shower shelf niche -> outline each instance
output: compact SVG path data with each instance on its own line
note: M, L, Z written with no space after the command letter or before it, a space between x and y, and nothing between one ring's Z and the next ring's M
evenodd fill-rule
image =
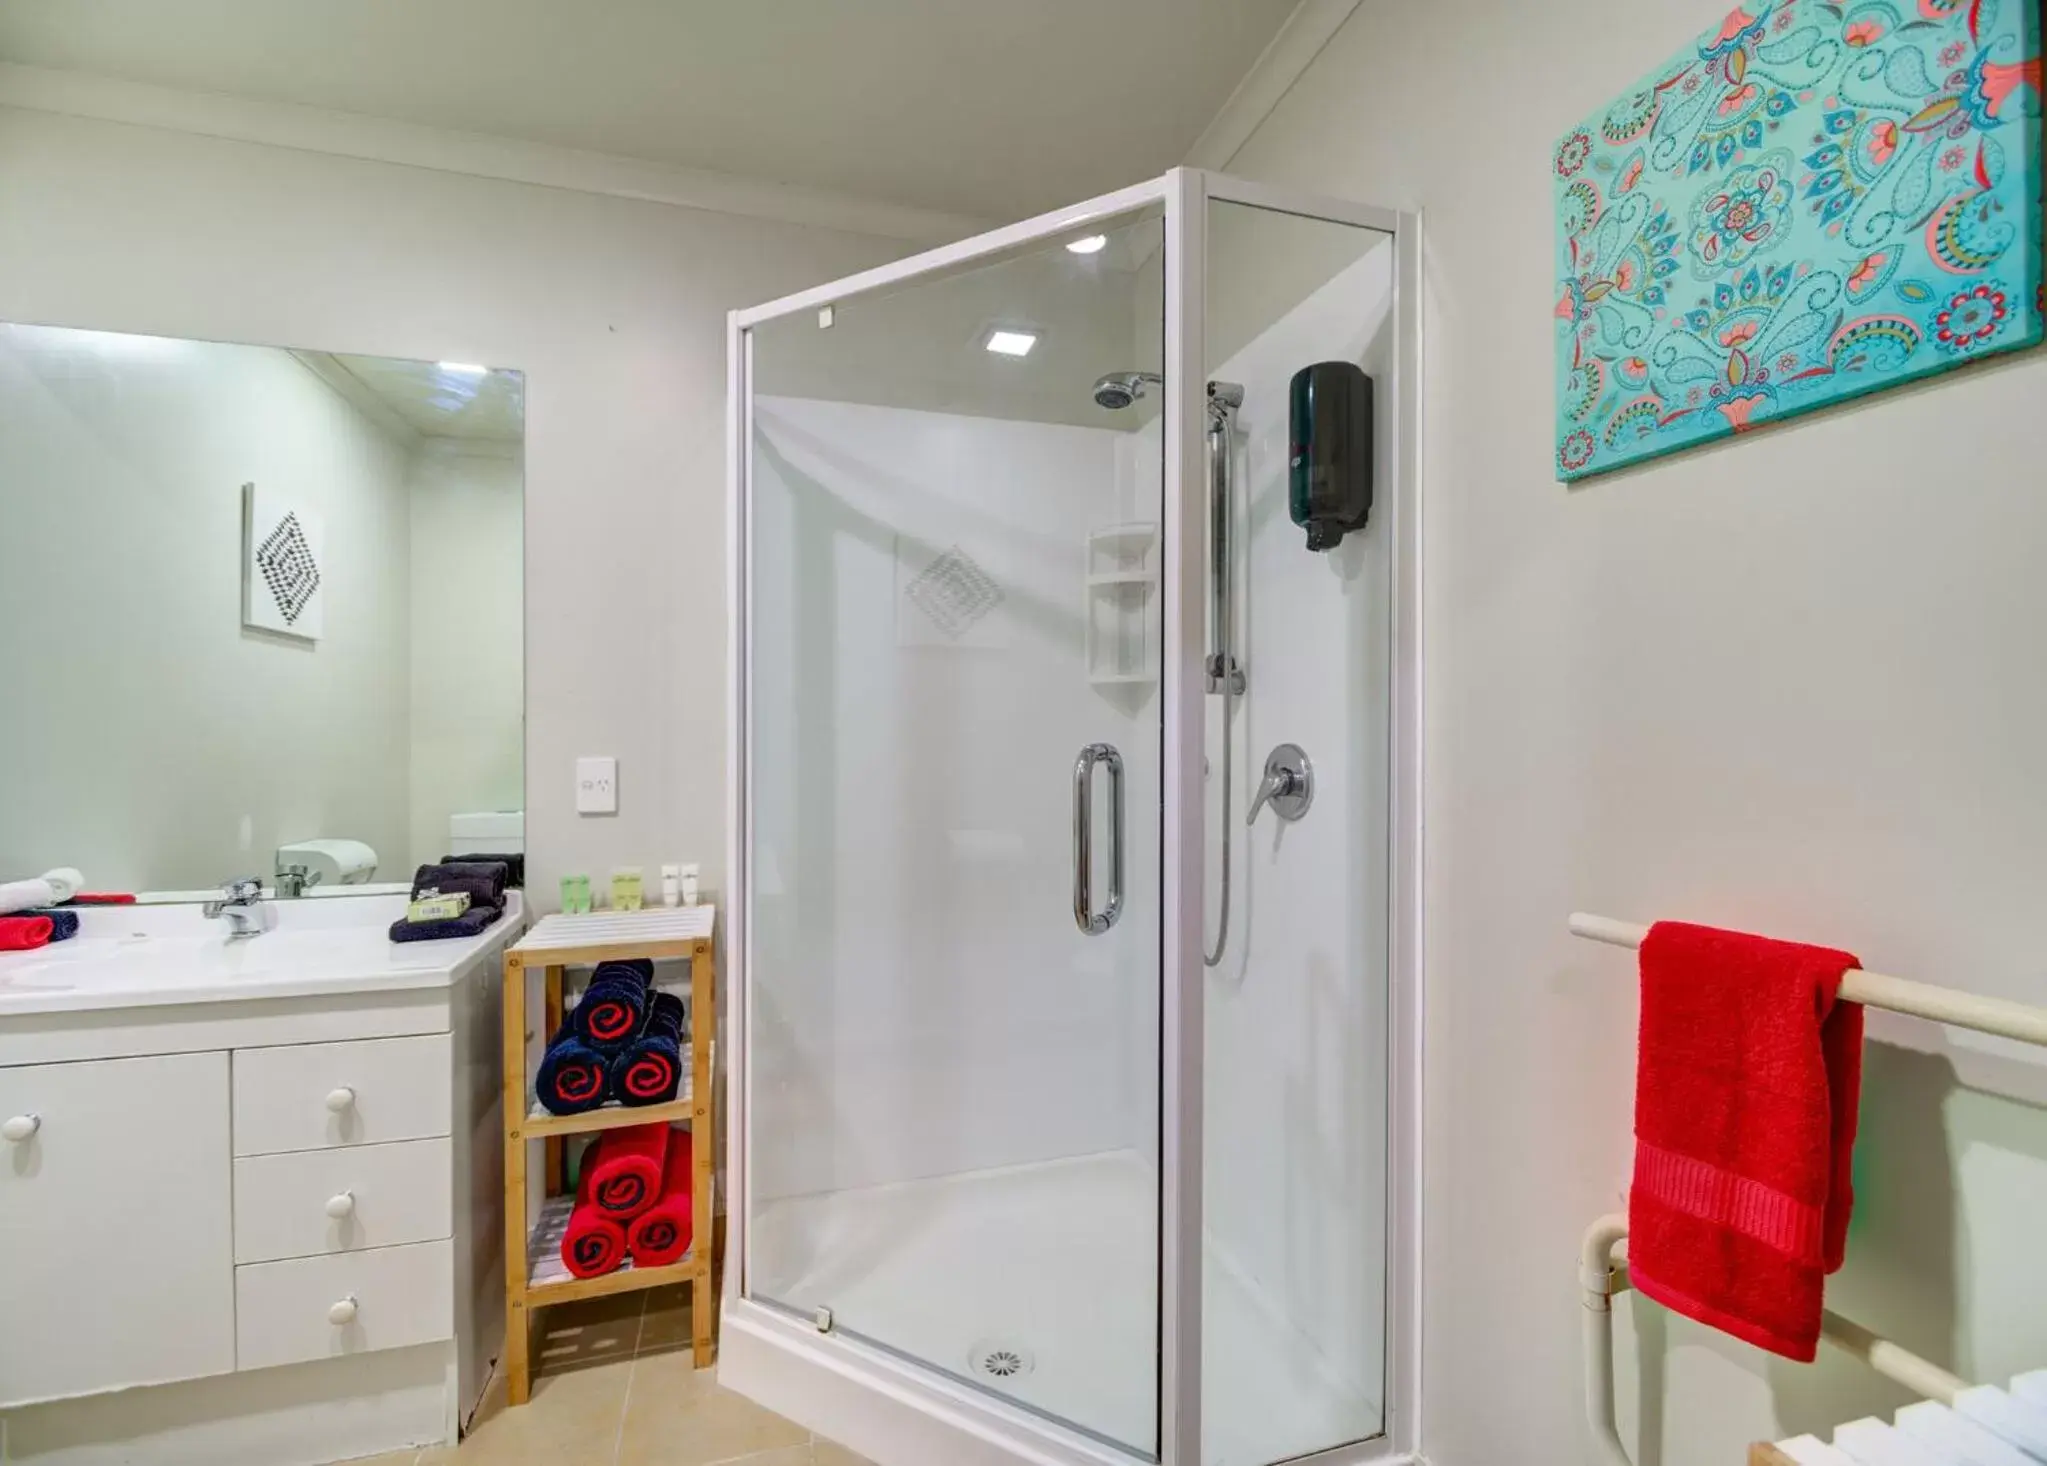
M1089 683L1094 686L1141 685L1157 682L1159 666L1156 593L1160 585L1159 526L1149 521L1110 526L1090 533L1086 542L1085 654Z

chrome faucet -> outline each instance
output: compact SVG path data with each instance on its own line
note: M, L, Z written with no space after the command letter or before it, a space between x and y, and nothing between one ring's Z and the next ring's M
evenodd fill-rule
M275 873L275 891L279 898L299 898L320 883L320 873L303 864L280 864Z
M222 885L220 897L203 903L203 915L209 919L225 919L229 925L229 940L245 939L262 933L265 929L265 914L262 885L258 877L233 878Z

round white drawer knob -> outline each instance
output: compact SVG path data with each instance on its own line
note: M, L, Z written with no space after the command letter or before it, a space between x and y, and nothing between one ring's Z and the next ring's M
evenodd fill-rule
M10 1142L17 1143L25 1142L36 1134L40 1125L40 1116L31 1113L12 1117L0 1124L0 1135Z
M330 1218L338 1220L345 1219L353 1215L356 1205L353 1193L345 1191L331 1197L326 1203L325 1208L326 1213Z
M326 1097L325 1104L328 1111L339 1114L349 1110L355 1104L355 1093L353 1089L345 1086L332 1089Z
M331 1305L327 1314L330 1324L339 1327L351 1323L357 1317L358 1305L356 1298L351 1295Z

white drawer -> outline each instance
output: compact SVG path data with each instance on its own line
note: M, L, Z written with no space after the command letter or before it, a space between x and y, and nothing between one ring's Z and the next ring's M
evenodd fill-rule
M237 1369L245 1370L413 1345L452 1338L452 1242L446 1240L257 1264L236 1268Z
M234 1154L242 1156L449 1136L452 1076L448 1033L421 1036L238 1050L233 1055Z
M245 1264L435 1240L451 1236L452 1200L451 1143L447 1138L244 1157L235 1160L234 1219L235 1262Z

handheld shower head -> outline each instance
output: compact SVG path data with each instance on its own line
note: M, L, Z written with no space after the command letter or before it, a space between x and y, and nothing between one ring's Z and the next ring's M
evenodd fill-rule
M1163 378L1158 374L1139 371L1124 373L1110 373L1099 378L1093 387L1093 397L1098 406L1110 410L1121 410L1144 396L1149 386L1163 384Z

